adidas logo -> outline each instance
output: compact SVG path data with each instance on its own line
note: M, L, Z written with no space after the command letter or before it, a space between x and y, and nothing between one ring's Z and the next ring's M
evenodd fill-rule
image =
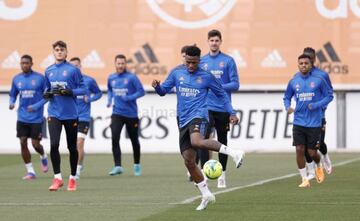
M104 62L101 59L99 55L96 50L92 50L85 58L83 58L82 62L82 66L85 68L104 68L105 66Z
M51 65L55 63L55 59L53 55L51 54L49 55L40 63L40 67L44 69L45 69Z
M165 75L167 74L167 70L166 66L161 66L158 59L150 45L147 43L142 46L142 50L139 50L134 53L134 60L132 59L128 59L127 64L128 62L128 70L139 75Z
M235 60L237 67L241 68L245 68L247 65L246 61L245 61L241 55L239 50L235 49L234 49L230 51L229 55Z
M20 61L21 59L19 53L15 50L1 63L1 67L5 69L19 69L20 67Z
M275 49L272 51L262 60L261 65L262 67L269 68L283 68L287 66L286 62L284 61L279 52Z
M320 68L326 72L330 74L332 73L337 74L348 74L349 70L348 65L345 65L341 64L341 61L339 57L331 43L332 42L328 42L322 46L324 47L324 48L327 55L328 55L329 59L327 57L322 49L321 49L316 52L316 56L320 63Z

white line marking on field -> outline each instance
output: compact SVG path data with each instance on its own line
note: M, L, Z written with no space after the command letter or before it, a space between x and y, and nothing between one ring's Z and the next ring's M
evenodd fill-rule
M229 188L225 190L215 192L212 194L216 195L224 193L232 192L233 191L250 187L258 186L271 182L281 180L292 177L293 177L299 174L297 173L292 173L286 175L272 178L258 181L250 184ZM188 204L193 202L198 199L201 199L201 195L197 195L199 196L192 197L184 200L178 203L171 203L174 204ZM353 159L347 160L333 165L333 167L342 166L350 163L355 162L360 160L360 158L355 158Z
M47 202L28 202L30 203L25 202L21 203L22 202L8 202L10 203L5 202L1 203L0 201L0 207L3 206L3 207L8 206L8 207L17 206L80 206L78 207L87 206L104 206L123 205L131 205L135 206L146 205L164 205L165 203L148 202L150 203L143 202L126 202L106 203L84 203L64 202L59 203L53 202L55 203Z

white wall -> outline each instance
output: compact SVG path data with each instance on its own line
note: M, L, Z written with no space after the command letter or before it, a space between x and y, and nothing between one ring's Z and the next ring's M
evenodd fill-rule
M286 124L286 115L282 101L283 93L243 93L241 94L234 94L232 98L234 108L239 111L238 115L241 119L239 125L234 126L229 135L229 146L244 149L248 151L293 151L291 135L292 135L292 126ZM153 94L147 94L146 96L138 100L139 110L139 115L142 119L140 127L141 129L141 137L140 141L143 152L178 152L178 131L175 118L176 114L176 99L175 95L170 95L163 97ZM93 104L92 109L92 116L94 119L94 126L91 132L92 137L88 137L85 148L87 152L111 152L111 143L109 126L110 122L111 109L106 108L106 94L103 98ZM0 102L2 113L0 117L1 126L0 131L1 140L0 145L0 153L19 153L19 141L16 137L16 112L8 110L8 95L0 94ZM336 148L336 124L335 99L330 105L327 112L327 118L328 124L326 140L331 151ZM131 145L129 139L126 139L124 133L121 140L121 147L124 152L131 152ZM63 132L60 151L66 152L66 145L65 136ZM44 137L42 143L49 151L49 139Z
M347 116L346 125L346 142L347 148L345 149L354 150L360 150L360 115L359 117L360 111L360 93L347 93L346 96L346 118Z

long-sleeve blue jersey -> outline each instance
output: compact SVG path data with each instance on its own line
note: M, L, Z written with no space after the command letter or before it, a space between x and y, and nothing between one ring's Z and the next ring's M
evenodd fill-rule
M95 79L87 75L83 74L82 73L85 87L86 87L86 94L84 95L78 95L77 98L77 106L78 110L79 120L80 121L90 122L91 118L91 102L93 102L101 98L102 94L101 90L99 89L98 85L95 80Z
M329 86L323 78L313 74L313 69L306 75L299 73L295 74L295 75L289 82L283 98L284 102L285 109L288 110L291 105L291 100L294 96L296 102L296 106L294 112L294 120L293 124L296 125L306 127L320 127L322 118L323 109L330 103L333 98L333 96L330 92ZM309 105L310 103L313 109L309 109Z
M220 52L216 55L212 56L209 53L201 58L200 66L203 69L208 71L214 75L220 82L222 86L226 92L231 102L231 92L239 90L239 78L236 65L232 57ZM207 98L208 109L214 111L220 112L224 112L224 108L223 103L212 91L210 91Z
M110 105L114 102L113 110L112 114L119 115L130 118L134 118L138 117L138 110L136 100L141 97L145 95L144 89L140 81L135 74L126 71L122 73L114 73L109 76L108 81L108 105Z
M48 111L48 117L54 117L60 120L64 120L77 119L78 115L77 107L76 96L86 94L86 89L84 84L82 75L79 69L66 61L61 63L52 65L47 68L45 72L45 79L47 91L51 91L56 88L61 87L72 90L73 94L72 96L64 96L56 95L49 100Z
M9 105L15 104L18 94L19 96L18 121L26 123L42 123L43 119L43 104L37 108L33 108L32 112L27 111L28 106L31 106L38 102L42 100L42 98L45 88L45 79L43 75L36 72L31 71L30 73L22 73L18 74L14 77L9 95L10 96Z
M187 125L192 120L195 118L203 118L208 119L208 110L206 102L209 90L213 91L225 108L225 111L231 114L233 110L229 99L220 82L213 75L206 71L200 68L191 74L186 68L178 67L171 71L166 80L155 88L156 92L161 96L163 96L171 91L174 86L176 90L178 106L179 127L181 128Z
M331 95L333 96L333 88L329 75L324 71L316 67L314 67L312 71L312 72L314 76L318 76L324 79L326 82L328 84ZM327 108L327 104L323 110L322 117L325 118L325 112Z

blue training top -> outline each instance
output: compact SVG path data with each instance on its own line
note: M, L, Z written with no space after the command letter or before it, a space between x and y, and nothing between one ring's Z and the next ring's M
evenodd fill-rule
M206 71L199 68L194 72L190 73L186 68L177 67L171 71L166 80L155 88L156 92L161 96L163 96L171 91L173 87L176 87L177 101L179 110L177 111L179 119L179 127L181 128L187 125L192 120L195 118L203 118L208 119L208 110L206 102L209 90L213 91L225 108L224 110L230 114L234 111L230 101L220 82L213 75Z
M90 122L91 118L91 102L93 102L101 98L102 94L102 93L95 80L95 79L87 75L83 74L82 73L83 77L84 84L87 90L85 95L78 95L77 98L77 106L78 110L79 120L80 121Z
M54 64L48 67L45 72L46 85L47 91L51 91L56 88L60 86L72 90L73 94L72 96L64 96L56 95L49 100L48 113L48 117L54 117L60 120L64 120L77 119L78 115L77 107L76 96L86 94L86 88L84 84L83 77L79 69L66 61L58 64Z
M43 75L36 72L32 71L28 73L20 73L16 75L13 79L11 89L9 94L10 98L9 103L10 105L15 104L18 93L19 95L18 121L26 123L42 123L43 119L43 105L37 107L33 105L42 100L42 97L45 90L45 79ZM30 105L33 109L33 112L28 112L27 109Z
M135 74L126 71L122 73L114 73L109 76L108 81L108 105L111 105L114 99L113 114L122 116L130 118L138 118L138 110L136 100L141 97L145 95L144 89L140 81Z
M330 103L334 96L330 92L330 88L324 79L320 77L313 73L312 69L308 74L304 75L298 72L289 82L283 98L285 109L288 110L291 105L291 100L294 96L296 102L296 106L294 112L294 120L293 124L296 125L306 127L320 127L323 113L323 109ZM310 111L309 106L310 103L312 107Z
M203 69L208 71L214 75L220 82L231 102L231 92L239 90L239 78L235 61L232 57L221 52L216 55L212 56L209 53L201 58L200 65ZM207 98L208 109L214 111L221 112L225 112L223 104L219 98L211 91L210 91Z

